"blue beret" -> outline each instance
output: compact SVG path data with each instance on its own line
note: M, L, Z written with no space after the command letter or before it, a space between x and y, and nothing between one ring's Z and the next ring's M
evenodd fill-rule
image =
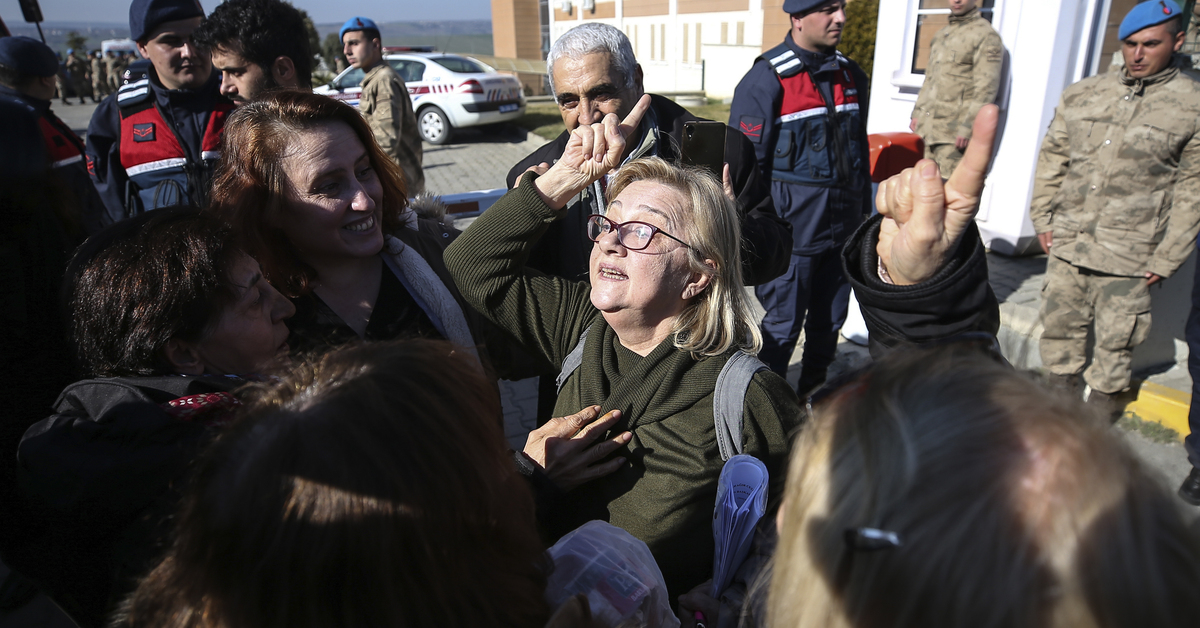
M1125 17L1119 26L1118 37L1121 41L1143 29L1163 23L1171 19L1181 16L1182 11L1178 4L1172 0L1152 0L1137 4Z
M24 36L0 37L0 65L4 65L23 76L47 77L55 75L59 66L59 62L53 50L38 40Z
M833 1L834 0L784 0L782 7L784 12L792 15L809 12Z
M130 37L135 41L142 41L157 27L163 23L191 18L204 16L204 11L198 0L133 0L129 13Z
M339 40L343 39L346 32L370 29L379 30L376 24L371 19L363 17L354 17L344 23L339 33Z

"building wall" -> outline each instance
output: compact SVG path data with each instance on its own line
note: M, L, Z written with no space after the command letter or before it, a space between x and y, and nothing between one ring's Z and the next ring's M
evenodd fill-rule
M492 0L493 43L494 57L542 60L538 0ZM539 94L543 92L543 76L535 74L516 73L527 94Z
M551 13L551 40L556 39L572 27L587 21L601 21L621 29L630 39L636 56L644 71L646 90L653 92L691 92L704 90L709 97L731 97L735 86L762 49L762 0L613 0L596 2L594 10L581 10L581 2L572 1L569 12L563 10L563 1L558 0Z

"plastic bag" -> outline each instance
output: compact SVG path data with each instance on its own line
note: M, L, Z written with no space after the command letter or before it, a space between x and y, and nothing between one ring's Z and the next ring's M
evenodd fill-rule
M555 566L546 588L546 599L555 609L576 593L586 595L594 618L608 626L629 625L675 628L681 624L672 611L663 576L646 544L619 528L599 520L588 523L562 537L548 552Z
M751 455L734 455L725 463L719 478L713 524L715 547L713 584L710 596L719 600L721 593L729 584L749 552L752 544L756 525L765 512L769 480L768 470L762 462Z

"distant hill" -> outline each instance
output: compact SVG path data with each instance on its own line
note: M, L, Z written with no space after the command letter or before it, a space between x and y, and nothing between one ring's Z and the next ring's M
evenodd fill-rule
M418 45L430 45L443 52L452 52L485 55L493 55L492 26L490 21L483 20L435 21L393 22L379 24L384 46ZM336 35L341 27L341 23L316 24L320 37L323 42L329 33Z
M492 35L492 25L490 20L457 20L455 21L435 21L389 22L379 24L381 34L384 38L428 35L432 36L447 35ZM322 38L329 32L336 33L340 30L342 23L326 23L315 25Z
M379 24L385 45L432 45L443 51L492 55L492 23L486 20L391 22ZM48 45L57 51L65 51L66 34L73 30L88 38L88 49L99 49L101 41L108 39L122 39L129 36L128 22L88 22L48 21L41 24ZM39 38L35 25L5 20L12 34ZM322 39L329 33L336 34L341 26L341 22L315 25Z
M128 22L113 22L109 23L87 22L48 21L41 24L47 45L57 51L62 52L66 50L66 41L67 33L73 30L88 38L88 49L99 49L101 41L111 39L121 39L128 38L129 34ZM11 22L6 19L6 24L13 35L22 35L37 39L39 35L35 25L22 22Z

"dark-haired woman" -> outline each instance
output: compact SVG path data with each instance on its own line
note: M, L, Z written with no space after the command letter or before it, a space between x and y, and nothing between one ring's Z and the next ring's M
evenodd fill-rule
M83 245L68 271L74 342L82 369L92 378L68 386L56 402L55 414L29 428L18 450L18 482L25 512L20 541L9 565L36 581L80 626L101 626L113 602L126 592L155 555L165 520L177 500L175 488L199 447L211 437L214 426L225 422L238 402L231 392L288 351L286 319L295 311L291 303L264 279L256 261L236 247L226 226L194 209L160 209L103 230Z

